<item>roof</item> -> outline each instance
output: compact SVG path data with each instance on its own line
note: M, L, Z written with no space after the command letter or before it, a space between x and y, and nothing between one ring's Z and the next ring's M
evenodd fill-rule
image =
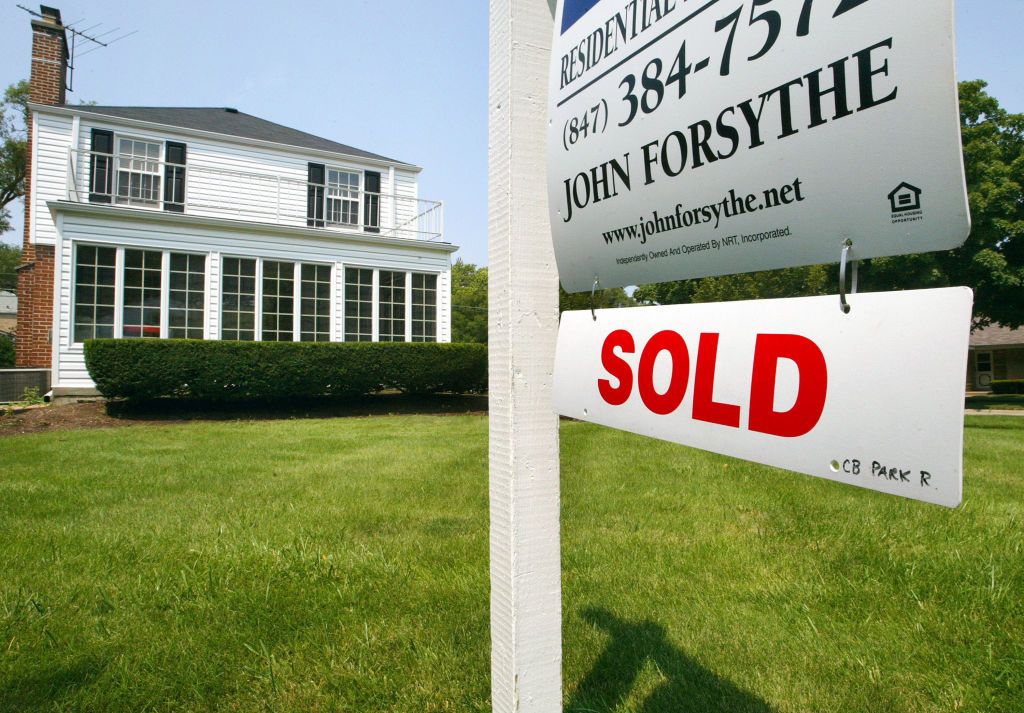
M971 347L1024 346L1024 329L1013 329L995 323L972 333L969 342Z
M63 108L78 112L94 114L202 131L275 143L313 150L344 154L349 156L410 165L403 161L399 161L297 130L230 108L144 107L125 107L82 105L64 105Z

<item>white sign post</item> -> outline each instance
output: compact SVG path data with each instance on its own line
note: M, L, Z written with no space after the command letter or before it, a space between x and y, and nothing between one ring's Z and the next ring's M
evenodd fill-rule
M548 190L554 243L561 283L570 293L591 290L595 280L607 288L838 261L842 243L851 239L856 259L948 249L961 245L969 232L955 75L952 0L563 0L556 22L549 79Z
M973 296L968 288L943 289L855 295L849 315L840 312L837 296L606 310L563 313L554 375L556 407L563 415L882 492L951 507L962 502L963 390Z
M558 325L558 287L551 244L545 186L546 78L551 34L551 13L545 0L490 0L489 193L489 353L490 554L492 674L492 706L495 713L555 713L561 710L561 621L558 422L551 399L553 363Z

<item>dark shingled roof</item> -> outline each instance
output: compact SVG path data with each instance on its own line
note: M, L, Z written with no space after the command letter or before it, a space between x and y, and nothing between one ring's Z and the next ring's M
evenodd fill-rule
M132 107L131 107L65 105L66 108L78 111L216 133L276 143L290 146L409 165L402 162L287 127L229 108Z
M970 347L976 347L1023 346L1024 346L1024 329L1013 329L994 323L982 329L974 332L970 335Z

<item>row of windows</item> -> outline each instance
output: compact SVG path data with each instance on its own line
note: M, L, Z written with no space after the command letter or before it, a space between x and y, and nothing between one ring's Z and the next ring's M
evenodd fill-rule
M204 335L206 255L124 248L122 264L118 265L117 248L79 245L75 253L73 341L116 336L117 276L121 270L121 337L160 337L202 339ZM270 341L330 341L332 305L330 265L233 257L224 257L221 266L221 339L257 340ZM406 341L408 319L412 341L437 341L437 275L405 272L377 270L378 338L382 341ZM346 341L369 341L373 339L374 268L346 268L344 272L344 337ZM257 313L261 320L257 331Z

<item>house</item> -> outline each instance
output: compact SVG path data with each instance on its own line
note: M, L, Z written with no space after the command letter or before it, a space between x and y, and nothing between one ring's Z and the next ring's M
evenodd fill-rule
M450 341L450 255L458 248L444 240L442 204L418 196L419 167L260 119L232 108L159 108L68 105L65 98L68 45L59 10L41 7L41 18L32 21L31 117L23 258L19 271L20 314L17 329L17 366L50 368L54 397L95 393L84 363L83 342L93 337L218 339L280 341Z
M1024 329L1011 329L995 323L971 333L969 345L967 384L967 391L990 390L992 380L1024 379Z
M0 333L7 333L14 334L17 320L18 306L17 294L9 291L0 290Z

